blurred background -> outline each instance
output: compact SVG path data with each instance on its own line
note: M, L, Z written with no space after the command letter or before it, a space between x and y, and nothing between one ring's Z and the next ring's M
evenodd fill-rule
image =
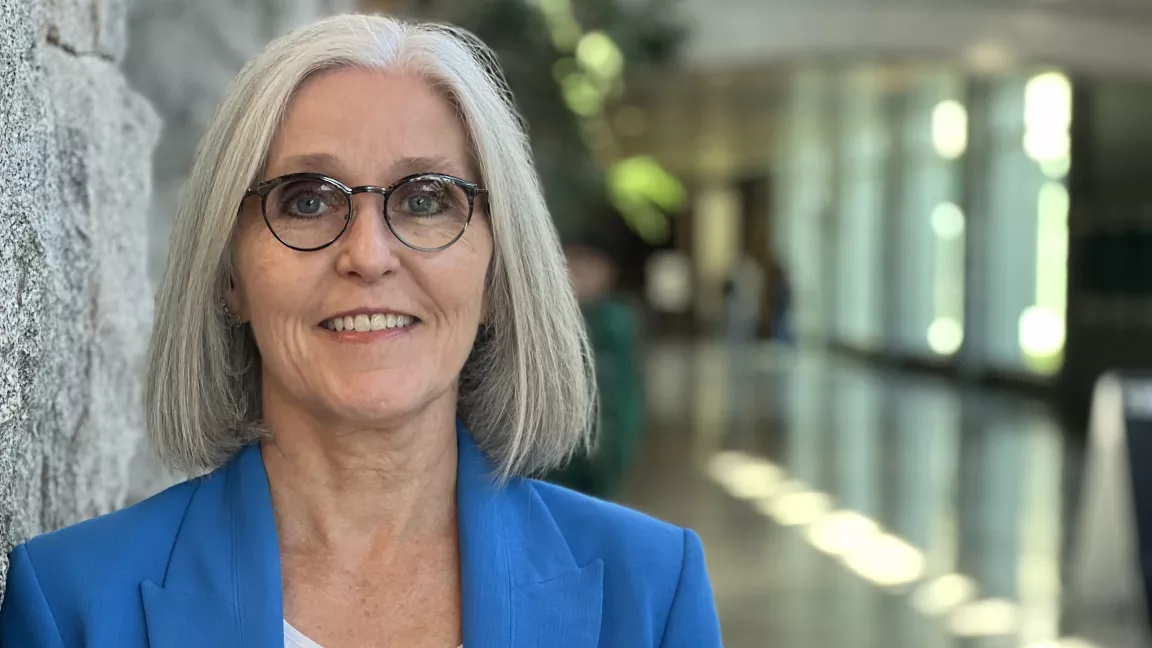
M1152 360L1152 6L1138 0L258 0L139 0L105 22L122 24L123 47L107 55L160 117L147 220L148 280L154 286L164 270L173 209L201 133L230 78L265 42L293 26L336 11L358 10L457 23L495 48L528 126L539 168L593 337L604 404L602 448L549 478L698 530L704 541L726 644L735 648L896 647L1127 648L1147 645L1144 542L1152 540L1143 462L1133 432L1152 410L1137 376ZM170 479L139 450L129 472L128 501L146 496ZM46 36L66 51L71 31Z

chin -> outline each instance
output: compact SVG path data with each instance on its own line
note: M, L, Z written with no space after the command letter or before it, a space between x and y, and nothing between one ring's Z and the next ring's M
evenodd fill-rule
M423 410L437 407L445 401L451 401L450 405L454 411L456 398L455 381L449 381L443 386L436 378L421 371L378 370L364 373L347 373L338 380L328 380L312 385L313 391L319 397L311 402L319 407L324 418L354 425L371 426L375 424L390 424L416 415Z
M418 409L415 402L411 402L407 399L401 400L388 399L385 401L377 400L364 400L357 399L338 402L331 408L336 418L350 423L368 426L391 423L405 418Z
M389 389L359 390L344 393L341 398L336 399L331 403L330 408L336 418L352 423L370 426L376 424L389 424L411 416L428 405L431 400L426 394L406 389L399 391L394 384Z

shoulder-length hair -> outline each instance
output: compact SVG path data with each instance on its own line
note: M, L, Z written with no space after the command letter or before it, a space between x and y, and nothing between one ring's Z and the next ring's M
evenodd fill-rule
M542 194L525 132L493 53L469 33L447 26L409 23L378 16L341 15L303 27L269 44L233 81L202 140L176 214L169 263L159 291L145 390L146 426L154 452L172 468L191 474L211 470L262 435L260 356L250 329L231 327L223 304L230 276L231 240L245 191L258 180L273 136L296 89L308 78L323 71L347 67L381 70L401 69L421 76L454 104L468 135L481 180L489 191L487 203L495 247L486 284L487 319L461 375L458 413L503 478L537 473L563 462L573 451L590 447L596 416L596 391L586 330L569 282L559 242Z

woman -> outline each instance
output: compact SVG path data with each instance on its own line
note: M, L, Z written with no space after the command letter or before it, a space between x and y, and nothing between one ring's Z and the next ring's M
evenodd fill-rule
M177 217L171 261L159 296L147 385L148 430L158 454L177 469L211 473L172 488L138 505L31 541L12 551L6 598L0 611L0 642L5 646L72 647L470 646L719 646L719 632L699 540L694 534L526 477L556 465L586 442L595 407L587 341L520 126L491 55L471 38L447 28L347 15L315 23L273 43L239 74L204 138Z

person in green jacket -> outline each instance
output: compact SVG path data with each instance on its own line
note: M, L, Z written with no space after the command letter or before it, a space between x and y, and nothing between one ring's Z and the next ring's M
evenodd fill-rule
M572 283L585 316L593 352L600 399L600 431L597 445L591 454L576 456L565 466L544 476L546 480L601 498L613 498L636 456L643 430L645 409L639 354L639 328L634 307L615 291L616 268L613 258L604 250L592 244L568 245L565 250Z

